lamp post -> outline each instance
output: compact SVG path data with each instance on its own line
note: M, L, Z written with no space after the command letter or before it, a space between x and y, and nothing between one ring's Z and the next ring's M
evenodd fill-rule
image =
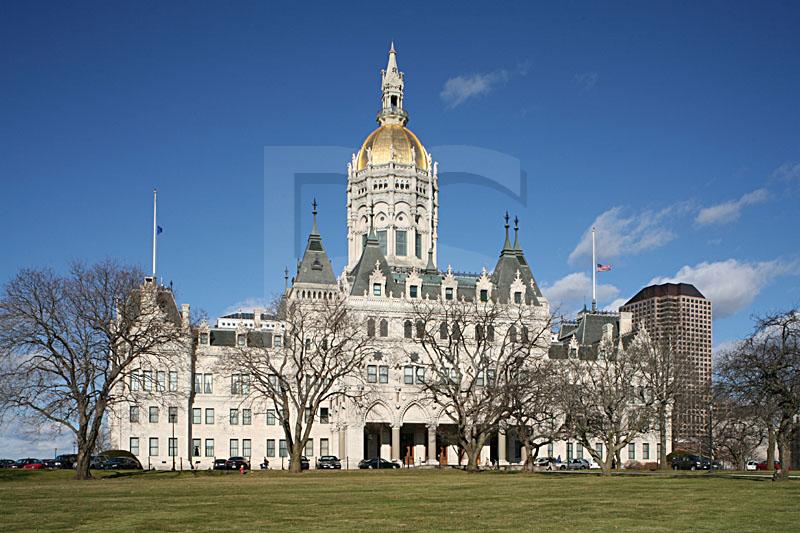
M174 472L176 470L175 463L175 456L177 452L177 444L175 440L175 425L177 413L174 414L170 413L170 418L172 429L171 449L172 461L172 466L171 470Z

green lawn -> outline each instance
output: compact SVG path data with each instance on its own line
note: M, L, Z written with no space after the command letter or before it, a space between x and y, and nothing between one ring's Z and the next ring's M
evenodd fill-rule
M269 529L294 530L384 531L405 529L422 530L614 530L695 530L764 531L797 530L800 523L800 481L777 483L766 480L737 479L696 474L676 476L617 476L499 473L470 474L452 470L443 471L309 472L296 476L280 472L224 473L145 473L77 482L69 479L70 472L25 472L0 470L0 531L60 530L110 531L265 531Z

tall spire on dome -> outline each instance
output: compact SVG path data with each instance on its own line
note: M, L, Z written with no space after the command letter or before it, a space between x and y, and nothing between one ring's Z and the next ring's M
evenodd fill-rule
M400 72L397 65L396 51L392 40L388 56L388 60L386 69L381 71L382 83L382 108L378 115L377 120L381 125L394 124L406 125L408 119L408 115L403 108L404 73Z

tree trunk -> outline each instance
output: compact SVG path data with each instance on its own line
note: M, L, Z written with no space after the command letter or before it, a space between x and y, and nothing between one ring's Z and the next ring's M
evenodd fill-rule
M602 470L602 476L610 476L612 472L612 463L614 460L614 453L607 453L604 459L601 464Z
M785 480L789 480L789 470L791 466L791 445L790 432L780 431L777 436L777 440L779 453L780 466L779 475L776 479Z
M667 455L666 448L667 434L666 427L667 423L666 406L662 404L659 407L659 443L660 447L659 454L659 466L661 470L669 470L670 466L667 462Z
M771 422L768 426L768 434L767 455L767 459L766 459L768 471L774 471L775 451L776 438L775 434L775 430Z
M295 441L291 449L290 464L289 471L293 473L302 473L302 467L301 460L303 449L299 442Z
M74 478L77 480L87 480L92 478L90 470L91 458L91 454L84 442L78 441L78 451L76 463L76 469Z
M478 472L478 466L477 462L480 451L480 447L476 445L471 445L465 449L467 454L468 462L466 466L466 470L470 472Z
M535 471L535 461L538 454L538 449L536 449L536 453L534 453L534 447L527 444L524 444L526 451L526 460L524 464L524 470L527 472L531 472Z

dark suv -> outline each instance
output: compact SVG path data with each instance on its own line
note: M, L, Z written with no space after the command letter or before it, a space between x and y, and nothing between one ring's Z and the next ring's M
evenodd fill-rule
M234 457L230 457L226 462L226 469L231 470L239 470L243 465L246 471L250 469L250 462L245 457L237 456Z
M341 469L341 462L338 457L331 455L325 455L319 457L316 463L316 469Z
M56 468L65 469L71 469L77 460L77 454L63 454L55 457L55 464Z
M711 467L711 461L704 457L696 455L680 455L672 458L672 470L709 470Z
M116 457L112 457L106 460L100 467L101 469L108 470L142 470L142 466L137 459L123 456Z

